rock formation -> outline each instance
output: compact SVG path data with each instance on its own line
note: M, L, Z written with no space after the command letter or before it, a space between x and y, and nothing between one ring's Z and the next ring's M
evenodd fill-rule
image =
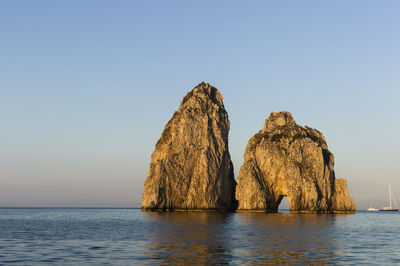
M215 88L205 83L201 83L184 97L178 110L166 125L152 155L149 174L145 182L145 188L142 199L142 209L154 211L203 210L233 210L235 206L235 189L236 183L233 173L233 167L228 148L228 134L230 125L220 92Z
M344 179L336 179L335 182L335 190L333 199L332 204L333 212L336 213L342 213L355 212L356 207L353 201L348 192L346 180Z
M340 213L355 212L355 205L347 190L346 180L342 179L336 179L334 169L334 156L329 150L322 134L314 129L297 125L289 112L273 112L266 121L263 129L249 140L244 156L244 162L240 169L236 191L236 198L238 202L238 211L256 211L277 212L279 204L284 196L288 198L291 212Z

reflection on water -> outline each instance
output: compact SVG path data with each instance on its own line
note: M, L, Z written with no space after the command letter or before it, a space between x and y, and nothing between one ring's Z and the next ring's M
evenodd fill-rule
M332 248L335 244L334 239L331 234L330 226L334 223L334 216L330 217L326 216L317 215L279 214L281 213L270 214L244 213L238 215L238 228L242 235L241 240L241 245L252 247L249 249L243 249L239 256L251 261L255 259L273 263L304 263L308 264L312 263L323 264L330 263L334 254Z
M291 264L336 264L340 263L363 264L400 264L400 240L397 235L400 230L400 213L378 213L359 212L355 214L343 215L296 214L284 213L236 213L178 212L156 213L142 212L136 209L0 209L0 265L16 264L21 265L66 264L70 265L83 264L95 265L102 264L114 265L153 264L231 264L235 265L248 264L282 263Z
M181 213L146 213L146 215L156 223L154 230L152 230L150 238L153 245L149 245L150 257L160 259L159 263L180 263L184 264L195 263L225 263L230 261L231 253L229 242L231 238L230 221L233 217L233 213L217 213L197 212Z
M234 262L241 263L251 262L292 263L312 263L323 264L330 263L334 255L333 247L335 244L330 227L335 221L335 216L323 215L304 215L294 214L230 213L203 213L145 213L148 218L156 222L150 237L152 244L148 247L151 257L159 259L159 263L230 263Z

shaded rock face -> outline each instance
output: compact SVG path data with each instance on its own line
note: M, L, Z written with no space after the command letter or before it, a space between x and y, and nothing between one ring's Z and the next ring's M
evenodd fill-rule
M235 189L236 183L233 173L233 167L228 148L228 134L230 125L220 92L215 88L205 83L201 83L184 97L178 110L166 125L152 155L149 174L145 182L145 188L142 199L142 209L155 211L192 210L233 210L235 206Z
M238 210L277 212L279 204L285 195L288 199L291 212L340 213L355 212L355 205L347 190L346 180L342 179L336 179L334 171L334 156L329 150L322 134L314 129L297 125L289 112L273 112L266 121L263 129L249 140L244 156L244 162L240 169L236 191L236 198L238 202Z

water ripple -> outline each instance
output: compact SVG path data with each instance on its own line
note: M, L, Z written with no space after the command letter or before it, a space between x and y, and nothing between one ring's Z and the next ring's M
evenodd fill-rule
M355 264L400 264L400 241L394 232L400 232L400 222L398 213L375 213L359 212L353 215L307 215L283 213L278 214L244 213L148 213L135 209L0 209L0 264L111 264L115 265L138 264L229 264L237 265L246 264L328 264L348 263Z

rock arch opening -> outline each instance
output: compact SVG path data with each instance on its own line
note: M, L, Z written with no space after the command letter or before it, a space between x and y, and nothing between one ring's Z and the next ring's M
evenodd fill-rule
M290 210L290 205L288 199L286 195L281 195L278 197L277 204L277 212L289 212Z

